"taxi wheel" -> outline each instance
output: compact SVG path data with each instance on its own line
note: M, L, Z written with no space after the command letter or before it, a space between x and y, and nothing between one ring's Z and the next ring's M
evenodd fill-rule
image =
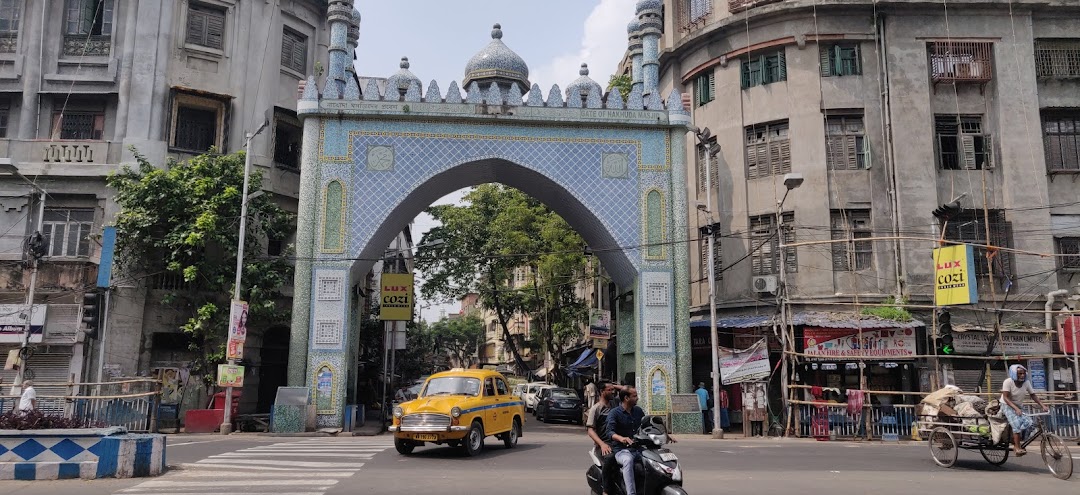
M410 455L415 449L416 445L403 439L395 438L395 447L398 453L402 455Z
M519 419L515 418L513 422L512 430L503 435L504 446L508 449L512 448L516 445L521 434L521 424Z
M462 447L464 453L470 457L478 455L483 449L485 436L483 426L479 421L472 422L472 424L466 436L463 440Z

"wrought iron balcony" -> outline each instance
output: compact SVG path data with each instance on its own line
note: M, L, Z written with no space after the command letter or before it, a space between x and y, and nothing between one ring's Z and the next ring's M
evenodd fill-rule
M978 83L983 84L992 80L992 43L985 42L952 41L932 42L929 47L930 66L933 83Z

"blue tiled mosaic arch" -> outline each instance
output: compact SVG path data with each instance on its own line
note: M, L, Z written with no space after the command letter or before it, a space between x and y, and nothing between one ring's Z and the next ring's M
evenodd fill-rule
M690 350L688 316L685 135L690 118L677 91L663 101L650 74L656 67L655 24L640 23L645 52L635 51L635 67L643 67L644 76L635 73L633 89L625 99L618 93L602 94L599 84L572 84L573 93L564 95L557 85L547 92L523 78L505 76L514 72L487 71L468 81L465 98L453 82L444 98L434 81L425 92L415 77L397 78L393 88L368 80L362 93L346 59L355 46L356 15L347 10L347 1L330 0L331 67L323 84L309 76L297 108L304 125L296 273L289 381L294 387L317 383L316 371L324 366L337 370L330 401L319 404L318 426L341 426L350 365L355 359L355 314L350 311L351 287L360 282L400 230L433 201L455 190L494 181L522 190L554 209L587 241L623 293L634 292L619 303L619 373L661 370L670 381L665 393L690 392ZM650 407L667 407L668 397L651 397L650 387L643 387L641 404ZM643 6L638 18L649 20L657 14ZM493 46L502 50L500 28L495 27Z

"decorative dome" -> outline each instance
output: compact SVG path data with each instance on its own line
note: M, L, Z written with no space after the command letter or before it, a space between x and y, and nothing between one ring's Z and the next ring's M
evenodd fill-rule
M596 92L598 96L603 96L603 88L595 81L589 77L589 70L586 63L582 63L579 73L581 77L574 81L566 89L567 99L571 98L578 91L582 97L588 96L591 91Z
M640 31L641 27L640 23L638 19L634 19L627 25L627 31L630 36L635 36L639 34L638 31Z
M660 11L663 7L663 0L639 0L636 5L636 12L640 13L646 10L653 10Z
M517 83L523 92L530 90L530 84L528 80L529 72L528 66L523 59L501 41L503 35L500 24L495 24L491 33L492 41L482 50L470 59L466 66L463 86L468 86L472 81L484 82L500 80Z
M422 83L418 77L409 70L410 64L407 57L402 57L399 67L399 71L387 79L387 92L394 91L403 91L408 89L414 81L419 87L422 87Z

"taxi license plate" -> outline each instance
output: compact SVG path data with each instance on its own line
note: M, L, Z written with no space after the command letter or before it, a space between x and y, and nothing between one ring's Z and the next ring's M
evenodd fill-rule
M419 441L438 441L438 435L432 434L414 434L412 439Z
M675 461L678 459L676 455L676 454L669 452L667 453L661 453L660 456L662 461L667 462L671 461Z

